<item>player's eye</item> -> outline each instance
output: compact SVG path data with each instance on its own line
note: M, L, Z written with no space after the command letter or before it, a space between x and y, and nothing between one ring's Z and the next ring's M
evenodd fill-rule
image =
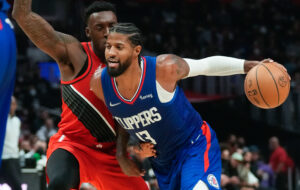
M104 28L103 27L98 25L97 25L96 29L100 31Z

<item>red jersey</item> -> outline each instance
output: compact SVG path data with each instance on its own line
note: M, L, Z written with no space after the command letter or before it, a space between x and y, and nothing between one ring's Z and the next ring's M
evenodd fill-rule
M103 102L96 97L90 89L90 80L96 70L99 66L104 67L105 65L95 54L92 49L90 42L83 42L82 45L88 57L87 61L84 66L78 77L71 81L66 82L61 80L62 88L62 109L61 120L58 125L60 134L67 136L70 139L79 143L97 148L105 146L105 142L110 142L114 143L116 135L114 122L110 113Z
M62 85L62 109L61 120L59 124L59 129L58 133L51 137L47 152L47 158L49 159L53 152L58 149L63 149L69 152L75 156L79 164L80 183L77 189L79 189L83 183L91 183L96 189L115 190L148 190L147 185L141 177L130 177L125 175L122 171L116 158L116 146L115 141L116 135L114 123L111 115L103 102L96 97L90 89L90 80L96 70L99 66L103 67L105 66L94 53L90 43L82 43L85 51L88 57L87 61L75 79L67 82L61 81ZM49 180L47 175L47 182Z
M289 167L289 163L291 160L288 156L288 155L284 148L280 146L274 150L271 155L270 160L270 164L274 172L275 171L276 171L280 163L284 163L284 167L282 168L281 172L285 173L287 171L287 167Z

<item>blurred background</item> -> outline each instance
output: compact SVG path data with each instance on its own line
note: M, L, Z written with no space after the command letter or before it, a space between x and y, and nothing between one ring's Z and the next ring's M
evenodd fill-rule
M246 98L243 87L244 76L218 77L196 77L181 81L180 85L185 91L190 100L202 116L215 130L220 141L222 152L223 172L221 184L225 190L249 190L256 189L275 190L276 177L284 175L289 190L300 189L300 153L299 149L300 141L300 0L125 0L110 1L116 5L119 22L134 22L142 31L145 38L143 54L154 56L163 53L173 53L180 56L198 59L214 55L221 55L253 60L261 60L265 58L271 58L285 66L292 78L290 95L284 104L278 108L270 110L262 110L250 104ZM15 26L18 50L18 57L15 94L18 106L16 112L21 121L21 135L19 141L20 151L20 161L22 168L22 179L24 183L24 189L45 189L44 165L46 161L45 155L48 140L57 130L61 109L60 79L58 67L52 59L35 47L12 19ZM84 10L93 0L33 0L33 10L49 21L56 30L73 35L81 41L87 41L84 31L85 25L83 20ZM273 151L280 146L286 153L283 170L278 171L269 165ZM145 167L149 169L145 178L154 189L158 189L153 172L145 160ZM254 176L245 178L245 173L250 171ZM0 189L10 189L5 185L0 185Z

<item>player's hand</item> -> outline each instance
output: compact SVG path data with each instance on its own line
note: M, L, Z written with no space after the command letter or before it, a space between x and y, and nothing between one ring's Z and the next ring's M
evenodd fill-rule
M268 63L273 64L280 68L280 70L282 70L288 77L290 81L291 79L291 78L287 71L287 69L282 65L276 62L269 58L268 59L264 59L264 60L260 62L262 63Z
M136 177L144 176L145 175L145 171L139 168L137 164L132 160L126 157L121 157L123 158L119 158L118 161L122 170L126 175Z
M246 60L244 63L244 72L247 73L254 67L262 62L256 61Z
M145 143L143 142L138 145L139 146L134 146L133 151L134 149L135 154L139 156L142 159L144 159L148 157L157 157L156 152L156 151L153 144L148 142Z

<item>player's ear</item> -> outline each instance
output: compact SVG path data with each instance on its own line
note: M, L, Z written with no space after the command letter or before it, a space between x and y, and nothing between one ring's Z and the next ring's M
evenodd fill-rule
M89 27L86 27L85 30L86 35L90 40L90 31Z
M137 45L134 49L134 54L135 52L136 56L140 55L142 48L142 46L141 45Z

